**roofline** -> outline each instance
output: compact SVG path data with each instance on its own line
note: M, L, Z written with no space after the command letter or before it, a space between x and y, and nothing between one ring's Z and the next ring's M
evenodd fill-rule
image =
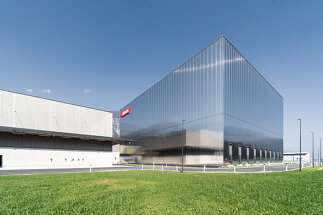
M73 133L61 132L49 131L45 130L27 129L15 127L12 127L0 126L0 132L9 133L20 135L28 135L45 136L49 137L70 138L86 140L95 140L105 142L110 142L113 144L120 144L126 142L130 142L133 140L129 139L119 138L104 136L90 135Z
M16 92L2 89L0 89L0 91L9 92L9 93L18 94L20 95L27 96L35 98L42 99L55 102L66 104L74 106L86 108L90 109L95 110L106 112L113 113L112 111L104 110L96 108L92 108L87 106L79 105L71 103L60 101L52 99L46 98L41 97L27 94L23 93Z
M222 35L217 39L198 52L192 57L187 60L171 72L169 73L146 90L142 93L137 96L121 108L120 111L130 104L133 101L145 93L152 88L157 84L167 77L172 74L182 66L202 52L215 43L222 38L223 38L230 43L230 44L246 61L259 75L263 78L278 95L283 99L283 96L271 85L257 69L242 55L239 51L226 37Z
M222 37L235 49L252 68L267 82L274 91L276 91L277 94L283 99L285 98L270 84L270 83L252 64L247 60L248 59L243 56L245 55L242 55L240 51L224 36L220 36Z
M202 52L210 46L212 45L223 37L225 36L222 36L220 37L201 50L197 52L194 56L190 58L183 63L171 72L169 73L165 76L150 87L142 93L137 96L131 101L121 108L120 110L124 109L126 106L139 97L155 86L157 84L163 80L167 77L172 74L182 66L192 59L200 53Z

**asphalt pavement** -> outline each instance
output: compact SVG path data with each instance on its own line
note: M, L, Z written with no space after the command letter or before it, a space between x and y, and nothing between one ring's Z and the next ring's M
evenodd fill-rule
M116 165L112 167L96 168L73 168L51 169L30 169L8 170L0 170L0 175L22 175L45 174L53 174L72 173L95 172L123 171L140 170L147 170L170 171L181 171L181 166L151 165ZM194 172L217 173L254 173L273 172L277 172L297 170L299 168L299 164L288 164L286 168L286 164L268 164L264 165L252 166L247 167L243 166L239 166L226 168L218 167L184 167L184 172ZM312 164L306 163L303 167L308 167Z
M24 175L43 174L51 174L70 173L74 173L93 172L98 172L117 171L123 171L140 169L132 166L129 167L125 166L114 166L114 167L94 168L71 168L51 169L29 169L9 170L0 170L0 176L3 175Z

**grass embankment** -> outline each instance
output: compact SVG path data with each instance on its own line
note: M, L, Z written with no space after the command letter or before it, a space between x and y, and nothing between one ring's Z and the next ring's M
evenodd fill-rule
M316 169L307 168L301 173L295 171L291 172L246 174L218 174L186 173L154 171L141 171L90 173L18 176L0 176L0 214L139 214L323 214L323 172Z

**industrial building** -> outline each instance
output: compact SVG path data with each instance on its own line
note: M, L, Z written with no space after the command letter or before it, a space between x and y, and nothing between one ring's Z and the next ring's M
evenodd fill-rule
M112 148L114 144L119 144L125 141L118 138L113 137L113 117L111 112L51 100L17 93L0 90L0 168L5 169L65 168L86 167L108 167L119 162L119 152L113 152Z
M241 163L245 162L254 163L283 161L283 98L270 84L240 53L225 37L221 37L121 109L117 117L111 112L27 95L8 91L0 90L0 169L13 169L96 167L108 167L120 162L120 154L126 162L180 164L182 159L185 165L222 165L228 163Z
M300 158L300 152L291 152L289 153L283 153L283 162L290 163L298 163ZM311 162L311 160L310 153L308 152L302 152L301 154L301 158L302 162Z
M259 162L271 162L282 161L283 155L283 98L273 87L240 53L225 37L221 37L211 44L132 101L120 110L120 129L121 137L133 140L130 144L136 147L136 155L140 155L141 159L139 162L150 163L181 164L182 151L185 165L198 165L205 164L222 165L226 163Z

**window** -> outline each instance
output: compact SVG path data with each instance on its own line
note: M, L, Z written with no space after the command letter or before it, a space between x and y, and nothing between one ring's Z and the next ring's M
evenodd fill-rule
M257 155L257 151L255 147L254 150L254 154L253 159L254 157L254 162L256 162Z
M267 160L267 149L265 149L265 160Z
M0 157L0 167L1 169L3 164L2 160L3 156L1 154Z

